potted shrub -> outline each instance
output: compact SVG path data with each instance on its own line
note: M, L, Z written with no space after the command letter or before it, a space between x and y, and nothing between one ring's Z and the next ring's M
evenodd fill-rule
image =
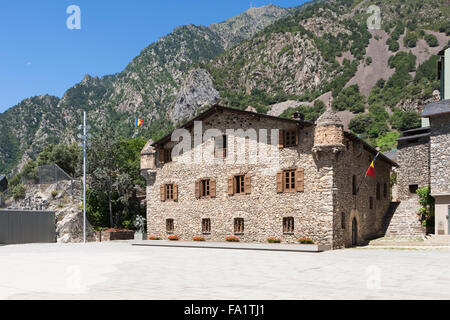
M203 242L201 241L206 241L204 237L197 236L199 237L193 237L193 241L198 241Z
M297 239L299 240L297 241L301 244L314 244L314 241L312 239L304 237L304 238Z
M240 240L238 237L234 236L229 236L228 238L227 236L225 240L228 242L239 242Z
M151 240L161 240L161 238L157 236L149 236L148 239Z
M270 238L268 238L267 241L269 243L281 243L281 239L280 238L272 237Z
M175 235L172 235L167 238L171 241L178 241L179 240L179 236Z

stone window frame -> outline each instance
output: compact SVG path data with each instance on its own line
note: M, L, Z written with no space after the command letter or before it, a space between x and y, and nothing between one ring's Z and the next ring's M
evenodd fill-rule
M304 169L296 167L292 168L293 167L279 171L277 174L277 193L295 193L299 192L303 193L305 191L304 184ZM289 180L289 186L287 186L287 177ZM292 184L292 179L294 179L294 184ZM289 175L289 178L286 176Z
M357 179L356 175L353 175L352 178L352 195L356 196L358 191L357 188Z
M237 235L243 235L245 230L245 222L244 218L234 218L234 234Z
M202 234L211 234L211 219L209 218L206 218L202 219Z
M409 193L412 194L416 194L416 192L419 188L419 185L417 184L410 184L408 187ZM412 191L413 190L415 191Z
M294 217L284 217L283 220L283 234L291 235L294 234L295 228L295 221Z
M175 230L174 219L172 218L168 218L170 219L166 219L166 233L171 234L173 234Z

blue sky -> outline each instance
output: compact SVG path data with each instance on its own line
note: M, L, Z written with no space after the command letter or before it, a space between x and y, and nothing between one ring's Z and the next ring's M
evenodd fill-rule
M176 26L188 24L206 25L223 21L250 8L250 1L241 0L80 0L1 0L0 9L0 113L29 97L44 94L49 94L61 97L68 88L81 81L86 73L96 77L119 72L144 48L161 37L171 32ZM78 5L81 10L81 30L69 30L66 25L66 21L69 16L65 11L69 5ZM271 3L285 8L301 5L305 0L252 0L254 6L262 6Z

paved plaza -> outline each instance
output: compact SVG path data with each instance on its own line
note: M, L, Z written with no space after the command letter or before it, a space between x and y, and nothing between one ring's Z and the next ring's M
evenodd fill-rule
M407 249L361 248L313 253L264 251L132 246L130 242L116 242L114 243L65 244L41 244L0 246L0 299L228 299L421 299L450 299L450 249L414 248Z

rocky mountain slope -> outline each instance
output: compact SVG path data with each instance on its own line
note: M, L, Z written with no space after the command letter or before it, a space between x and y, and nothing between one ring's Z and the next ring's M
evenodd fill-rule
M284 9L271 5L260 8L253 8L238 16L208 27L191 25L178 27L173 32L147 47L121 73L101 78L87 76L78 84L68 90L62 98L44 96L27 99L0 115L0 172L9 172L21 166L27 158L35 156L45 144L55 142L74 142L81 119L82 110L87 110L89 119L94 129L97 121L110 123L125 137L130 137L134 131L134 120L136 116L146 120L140 134L148 138L158 139L178 123L194 115L207 105L218 103L242 109L251 105L261 112L269 112L289 116L297 102L309 120L313 120L324 108L317 101L328 103L333 98L333 105L345 118L347 125L352 118L366 117L359 128L371 128L356 132L372 142L393 130L400 130L404 111L420 109L424 102L433 98L433 91L438 84L435 79L433 55L449 43L450 7L447 0L378 0L376 4L382 9L382 30L369 31L366 24L367 16L366 11L371 2L358 0L329 0L313 2L298 8ZM271 111L272 104L277 104L276 111Z

